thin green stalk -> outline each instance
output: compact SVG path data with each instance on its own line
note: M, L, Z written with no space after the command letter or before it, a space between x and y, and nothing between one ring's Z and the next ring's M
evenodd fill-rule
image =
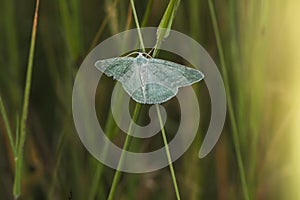
M3 29L1 32L3 32L4 39L6 43L2 44L3 48L5 46L7 53L5 53L3 60L8 67L8 73L1 73L3 81L10 82L10 84L6 84L5 86L8 92L7 93L8 97L10 100L10 106L12 110L19 109L20 101L20 95L21 89L19 85L20 76L20 69L19 65L20 61L18 41L18 28L21 27L17 25L16 14L15 15L16 10L15 9L18 5L16 1L4 0L1 5L2 9L1 10L2 14L1 18Z
M90 191L89 194L88 199L91 200L95 199L95 197L99 189L99 184L103 168L103 165L99 163L97 163L95 172L93 174L93 178ZM105 153L104 155L106 155Z
M136 121L140 108L140 104L136 104L135 110L134 112L133 119L131 122L125 141L123 148L125 151L122 152L116 173L115 173L111 189L108 198L108 200L113 200L117 186L118 183L120 179L121 173L121 171L117 170L122 166L124 158L124 152L128 149L132 139L133 138L129 136L131 135L133 122ZM177 185L176 178L174 170L172 163L170 154L167 142L166 135L164 129L162 125L161 116L159 115L161 123L162 132L164 143L166 146L166 151L169 163L172 178L176 194L177 199L180 199L179 190ZM135 8L134 1L130 0L137 29L138 29L138 34L141 45L142 50L145 51L145 47L143 41L139 23ZM160 114L159 111L158 109L158 114ZM173 17L170 18L173 20Z
M180 1L181 0L170 0L168 5L166 9L158 27L157 34L157 39L153 53L153 57L158 54L159 49L164 39L167 38L170 32L171 27L174 20L177 9L179 7Z
M4 12L4 28L6 36L7 41L9 41L6 46L9 53L8 54L7 53L8 57L7 59L10 65L9 70L12 70L13 75L17 77L18 76L17 72L19 65L19 61L18 40L18 36L17 38L18 29L17 31L18 26L17 26L15 17L16 17L14 8L16 7L15 3L17 3L15 1L7 0L3 2L2 3L2 12Z
M104 29L108 23L110 18L112 14L111 12L108 12L98 29L96 34L88 51L89 52L96 46L104 30ZM113 7L115 7L119 4L120 0L115 0L113 4Z
M161 117L160 111L158 105L156 105L157 113L160 123L163 140L166 149L167 159L168 157L169 166L176 195L177 199L178 200L180 200L180 195L176 179L175 173L172 162L168 144L164 127ZM180 1L181 0L171 0L162 19L160 23L159 28L165 28L170 29L175 16L175 13L179 5ZM157 56L159 46L160 44L160 40L162 40L162 38L166 38L169 34L168 31L158 31L157 36L157 42L153 53L153 57ZM136 23L138 28L139 33L140 33L139 28L139 24L137 20L136 19ZM143 44L142 39L140 36L141 44ZM134 6L133 8L133 12L135 12ZM144 46L143 49L145 49Z
M19 126L20 128L20 119L19 114L17 114L16 121L16 134L15 147L17 148L19 144L20 131ZM16 152L17 154L17 150L16 148Z
M171 174L172 178L173 184L175 191L177 199L178 200L180 200L180 195L176 179L175 172L173 166L171 157L170 153L167 139L165 131L163 122L161 116L160 110L158 105L156 104L157 113L160 124L163 140L166 151L168 161Z
M103 32L105 27L107 24L109 20L109 17L111 16L107 15L104 19L99 27L97 32L89 49L88 52L92 51L92 50L97 44L99 40L99 39Z
M99 184L102 173L104 168L102 164L98 163L97 164L96 169L94 175L93 181L91 187L91 189L89 193L89 198L90 200L95 199L96 195L99 194ZM105 133L109 133L106 135L110 138L115 131L114 128L113 117L111 113L109 113L108 119L105 128ZM110 16L109 13L105 18L98 31L92 43L90 50L94 47L99 39L102 32L107 23ZM149 16L150 9L152 5L152 0L149 0L147 8L148 12L145 13L143 18L143 22L147 23L146 22ZM115 0L114 5L115 7L119 2L119 0ZM102 154L106 155L107 147L104 147L104 153ZM128 22L126 27L129 27L130 22L129 24ZM117 98L121 101L122 98Z
M127 133L125 141L123 146L123 150L121 154L117 169L113 179L113 181L110 192L108 198L108 200L113 200L115 195L115 190L116 192L117 185L120 179L121 173L122 172L118 170L122 167L124 160L124 154L129 148L132 138L130 135L133 131L133 124L136 120L138 116L141 106L142 105L137 103L135 107L133 117L129 127L128 133Z
M147 25L150 14L151 9L153 4L153 0L149 0L147 5L146 10L144 14L141 26L144 27Z
M29 55L28 60L25 88L23 100L23 106L21 119L20 126L20 142L17 151L17 157L15 158L16 164L16 171L14 186L14 190L13 192L16 199L20 196L21 190L21 174L23 158L23 151L26 138L26 124L28 113L28 108L30 92L32 75L33 63L34 54L35 48L36 34L38 18L39 0L36 0L36 7L35 9L33 23L31 39Z
M134 18L135 22L138 32L139 42L140 40L142 50L145 52L145 46L143 42L142 35L140 29L140 27L136 11L134 3L134 0L130 0L130 1L132 8Z
M80 14L81 14L80 10L81 8L80 1L78 0L73 0L71 1L57 1L59 2L58 6L59 6L61 16L61 20L65 33L66 37L65 38L67 43L68 53L70 54L71 58L72 61L76 60L81 50L82 45L81 44L82 41L81 30L80 28L82 27Z
M89 193L89 198L87 199L93 200L99 192L98 191L100 179L101 176L104 168L102 164L98 163L97 164L96 169L93 180L90 192ZM116 131L116 127L114 123L113 116L111 112L109 112L108 119L105 126L105 133L107 133L107 137L110 138L111 138ZM108 143L106 143L103 149L103 154L106 158L107 155L108 147L109 146ZM122 101L124 92L122 91L121 90L118 94L119 96L118 100L121 102ZM115 110L121 110L121 103L119 103L117 109Z
M233 135L233 139L238 165L241 180L243 193L245 199L248 200L250 199L249 195L244 166L242 158L240 145L239 140L238 131L232 102L229 84L229 81L226 69L226 65L221 41L220 34L218 27L217 20L212 0L208 0L209 7L213 25L213 27L216 39L219 54L220 58L222 72L223 74L223 78L226 89L227 99L228 105L228 109L231 123Z
M16 148L13 137L10 125L9 124L8 118L6 112L1 96L0 97L0 110L3 120L9 140L11 148L12 148L14 156L16 156L17 151Z

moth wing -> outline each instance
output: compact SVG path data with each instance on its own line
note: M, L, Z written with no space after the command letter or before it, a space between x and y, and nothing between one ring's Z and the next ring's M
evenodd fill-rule
M164 60L158 59L154 59L150 59L145 67L147 67L147 77L144 78L147 83L145 89L145 102L149 104L154 104L163 103L167 101L176 95L179 87L182 87L190 85L203 79L204 75L199 71L195 69L184 66L179 64Z
M94 64L97 68L108 76L111 76L121 82L126 92L136 101L140 103L155 104L163 103L176 95L179 87L187 86L199 81L205 77L200 71L172 62L160 59L149 59L146 65L142 66L147 73L140 73L141 67L137 65L136 58L126 57L120 57L118 58L114 58L103 60L99 60Z
M153 81L154 81L172 89L188 86L193 84L194 83L198 82L204 78L204 75L198 70L179 64L173 62L160 59L152 59L149 63L149 71L152 72L151 74Z
M113 79L120 81L120 80L125 74L130 75L130 73L132 73L134 66L134 58L128 57L116 57L118 58L113 58L101 60L98 60L95 64L96 68L107 75L109 77L113 76Z
M135 58L129 57L116 57L118 58L113 58L102 60L97 61L95 64L96 68L110 77L112 76L114 80L115 79L121 82L123 87L127 93L131 96L133 95L133 92L141 87L141 83L139 77L137 66L135 60Z

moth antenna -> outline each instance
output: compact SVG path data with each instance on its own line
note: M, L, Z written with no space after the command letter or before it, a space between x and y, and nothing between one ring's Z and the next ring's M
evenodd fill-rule
M133 52L132 52L126 55L125 57L128 57L135 54L139 54L140 52L135 51Z
M149 55L152 53L156 46L155 46L146 54L148 55L152 58L153 57Z
M134 52L132 52L128 54L125 56L123 57L128 57L135 54L139 54L144 55L149 58L153 58L152 57L149 53L145 53L136 51Z
M145 57L152 58L152 56L148 53L143 53L142 54L147 56Z

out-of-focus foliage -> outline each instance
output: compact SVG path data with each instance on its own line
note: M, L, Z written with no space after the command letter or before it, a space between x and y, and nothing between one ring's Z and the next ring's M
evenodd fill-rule
M239 140L250 199L300 199L299 187L300 183L299 139L300 96L299 92L300 40L299 12L300 2L296 0L281 1L277 0L235 0L220 1L215 0L214 4L224 52L234 113L236 118ZM121 31L135 27L129 1L119 0L106 1L60 0L48 1L40 0L40 10L27 126L22 184L22 199L66 199L71 196L75 199L106 199L111 185L114 170L102 165L90 155L79 140L73 123L71 105L71 95L74 78L83 59L96 44ZM233 140L230 119L228 119L221 137L213 151L204 159L198 160L198 151L210 118L210 102L205 86L201 84L200 91L201 122L198 135L190 148L174 165L182 199L240 199L244 198ZM0 94L4 102L10 124L14 132L21 110L35 1L0 0ZM189 35L205 47L219 65L219 56L207 1L187 0L180 2L171 28ZM168 167L155 172L144 174L130 174L124 173L117 189L116 199L174 199L175 195ZM13 199L12 194L14 175L14 163L9 141L2 118L0 118L0 199ZM147 12L148 1L135 1L138 18L148 26L158 26L167 6L168 1L155 0L150 4L148 17L142 19ZM99 119L101 125L106 125L109 108L110 96L114 81L105 77L96 99L99 103L96 107L98 113L104 113ZM162 146L162 136L158 135L145 141L133 140L132 149L138 151L155 149ZM166 129L169 139L173 137L178 125L176 101L171 101L167 106L171 118ZM124 137L112 121L111 129L116 130L113 139L116 144L122 145ZM143 107L141 117L137 120L142 124L148 123L147 107ZM166 54L170 59L179 60L175 56ZM160 57L164 57L164 52L160 52Z

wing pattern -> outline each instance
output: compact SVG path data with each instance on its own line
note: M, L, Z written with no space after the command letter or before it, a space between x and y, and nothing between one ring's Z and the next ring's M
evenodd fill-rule
M179 64L164 60L152 58L148 59L140 55L136 58L128 57L120 57L97 61L95 65L99 70L103 72L108 76L113 76L113 78L121 82L124 89L136 102L147 104L158 104L163 103L175 96L178 92L178 88L188 86L203 79L204 75L199 71Z
M96 68L100 70L100 71L104 73L109 77L113 76L113 79L120 81L120 80L124 75L125 74L130 75L134 70L134 58L130 57L116 57L118 58L113 58L102 60L97 61L95 64Z
M176 88L188 86L193 84L194 83L199 81L204 78L204 75L199 71L195 69L182 65L172 62L160 59L155 59L151 58L153 59L149 59L149 66L151 73L153 76L154 82L157 82L165 86L172 88Z

